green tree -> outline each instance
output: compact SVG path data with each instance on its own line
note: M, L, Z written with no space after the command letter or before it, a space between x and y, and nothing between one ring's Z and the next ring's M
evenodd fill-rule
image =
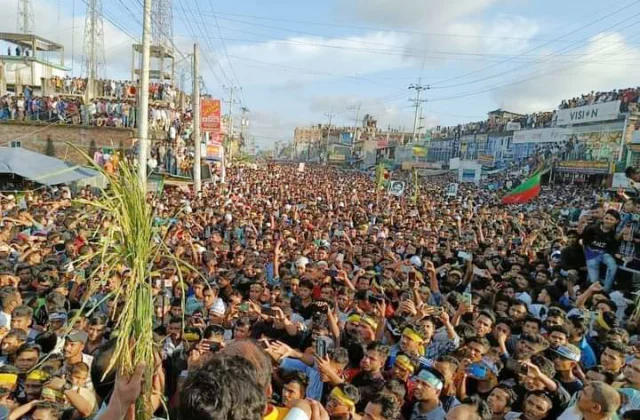
M45 150L45 155L49 156L54 157L56 156L55 147L52 139L49 135L47 138Z

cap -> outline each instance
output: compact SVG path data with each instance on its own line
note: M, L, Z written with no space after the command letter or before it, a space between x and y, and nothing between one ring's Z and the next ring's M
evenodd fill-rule
M580 362L581 356L581 350L574 345L570 344L562 345L555 347L551 347L551 350L562 357L576 362Z
M81 330L72 330L66 337L67 340L74 342L80 342L84 344L87 342L88 338L88 334L85 332Z
M215 304L209 309L209 314L213 314L217 316L221 316L221 317L225 315L225 310L224 305L221 300L217 300Z

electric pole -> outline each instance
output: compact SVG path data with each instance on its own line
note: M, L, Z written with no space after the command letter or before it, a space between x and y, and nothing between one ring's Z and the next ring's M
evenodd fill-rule
M151 18L152 0L144 0L143 19L142 56L142 67L140 77L138 119L138 128L139 154L138 159L139 169L138 167L141 186L145 192L147 188L147 161L149 150L148 125L149 115L149 82L150 58L151 32Z
M355 144L357 132L359 117L360 112L361 108L361 104L360 102L356 108L355 106L356 112L356 116L352 135L350 148L351 150L351 159L353 159L354 152L355 148ZM353 107L350 109L354 109Z
M418 84L413 84L409 85L408 90L416 90L416 97L408 100L414 104L414 122L412 138L412 142L415 143L417 139L418 121L418 114L421 104L428 101L424 100L420 100L421 91L426 90L431 88L428 85L424 86L420 84L422 79L419 79Z
M324 114L328 119L327 135L325 143L324 152L325 165L327 162L328 164L328 157L329 139L330 137L332 120L335 115L332 111L331 113L326 113Z
M196 195L200 194L202 190L201 169L201 135L200 126L201 122L200 107L200 89L199 66L199 48L198 43L194 44L193 69L193 86L192 90L193 115L193 123L194 127L193 131L194 151L194 183Z
M228 151L228 158L230 163L234 154L232 153L233 145L234 128L233 121L233 106L235 103L234 98L234 94L239 88L233 86L226 88L228 87L223 86L223 89L228 89L230 93L230 98L227 102L229 106L228 117L228 125L229 125L227 137L227 145L228 149L225 153L225 159L227 156Z
M242 114L241 121L241 136L243 140L243 143L245 147L246 148L248 144L248 131L249 121L246 115L250 112L248 108L243 106L244 107L241 107Z
M19 33L29 34L33 33L34 27L34 15L32 1L30 0L18 0L17 28Z

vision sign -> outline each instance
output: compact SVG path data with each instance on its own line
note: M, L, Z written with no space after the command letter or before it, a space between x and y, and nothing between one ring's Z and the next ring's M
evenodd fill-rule
M604 103L585 106L574 108L558 110L556 124L557 126L578 124L613 120L618 119L620 112L620 101L613 101Z

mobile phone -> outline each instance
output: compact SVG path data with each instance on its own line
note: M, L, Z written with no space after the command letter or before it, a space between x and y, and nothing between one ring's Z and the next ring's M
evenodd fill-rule
M488 368L485 366L479 365L481 364L474 363L469 366L466 370L467 373L474 378L481 380L483 380L487 378L488 374Z
M334 269L335 270L330 270L328 271L328 275L333 278L337 277L338 273L338 271Z
M416 276L416 275L415 271L410 271L412 272L407 273L408 277L408 280L411 281L415 280Z
M472 256L470 253L462 251L459 251L457 255L458 257L459 258L465 261L470 261L472 260Z
M217 352L221 349L221 345L219 342L208 340L203 340L201 343L201 347L204 351Z
M521 237L517 237L512 239L512 244L515 245L521 245L522 243L522 239Z
M164 281L164 287L167 288L171 288L172 286L172 280L168 279Z
M462 295L462 297L463 301L466 305L471 306L473 302L472 301L472 294L468 292L464 292Z
M316 355L320 358L323 358L327 356L328 352L328 348L327 341L322 337L318 337L316 340L315 347L315 351Z
M268 307L262 307L261 310L262 314L266 315L267 316L273 316L275 315L275 311L272 308Z
M381 303L384 299L383 297L370 294L368 297L368 301L373 304Z
M249 310L249 304L247 303L241 303L239 306L239 311L242 312L248 312Z
M53 247L56 254L61 254L65 252L66 251L66 247L64 243L61 243L54 245L54 247Z

